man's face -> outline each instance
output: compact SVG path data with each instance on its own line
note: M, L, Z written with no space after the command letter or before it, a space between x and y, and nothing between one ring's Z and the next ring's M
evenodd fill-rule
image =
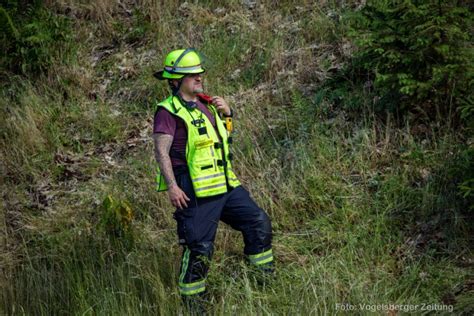
M202 93L203 91L203 85L202 78L201 74L189 74L191 75L186 75L183 79L180 89L180 91L184 93L189 95L193 94Z

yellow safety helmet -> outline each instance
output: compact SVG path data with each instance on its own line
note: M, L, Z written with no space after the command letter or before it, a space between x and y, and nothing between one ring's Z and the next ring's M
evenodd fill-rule
M205 72L206 71L202 68L200 56L194 48L188 48L186 49L174 50L167 55L164 62L164 69L153 74L156 78L160 80L171 79L179 79L183 78L187 74L196 74Z

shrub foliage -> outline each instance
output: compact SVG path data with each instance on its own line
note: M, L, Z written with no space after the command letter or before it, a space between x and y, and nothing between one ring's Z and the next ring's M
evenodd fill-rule
M68 19L62 16L55 14L44 7L43 1L3 1L0 5L0 39L3 48L0 54L0 67L17 74L33 74L47 71L52 64L54 60L65 60L71 50L71 27Z
M461 1L404 0L406 1L370 1L358 12L350 16L350 34L358 48L352 63L355 68L361 70L374 81L377 94L380 98L383 111L390 107L402 113L420 111L430 118L434 119L434 114L448 115L456 110L466 119L473 114L472 91L473 75L472 28L473 15L466 4Z

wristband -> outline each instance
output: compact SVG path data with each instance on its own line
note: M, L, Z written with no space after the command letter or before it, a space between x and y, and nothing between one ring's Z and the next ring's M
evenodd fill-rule
M223 114L223 117L233 117L233 111L234 110L230 109L230 115L227 115Z

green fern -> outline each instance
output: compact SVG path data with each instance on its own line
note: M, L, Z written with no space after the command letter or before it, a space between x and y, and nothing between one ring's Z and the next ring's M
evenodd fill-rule
M5 36L3 43L4 42L5 44L5 40L12 40L17 41L19 38L19 33L12 20L10 15L4 8L0 6L0 24L2 32L2 37Z
M2 68L17 74L23 74L36 75L47 71L51 65L53 60L56 59L58 52L62 53L61 59L64 60L71 51L72 43L70 38L71 28L67 19L61 16L55 14L45 9L42 3L38 2L33 4L27 5L19 14L18 4L14 3L4 7L0 7L0 19L2 30L0 37L4 46L3 54L0 61Z

